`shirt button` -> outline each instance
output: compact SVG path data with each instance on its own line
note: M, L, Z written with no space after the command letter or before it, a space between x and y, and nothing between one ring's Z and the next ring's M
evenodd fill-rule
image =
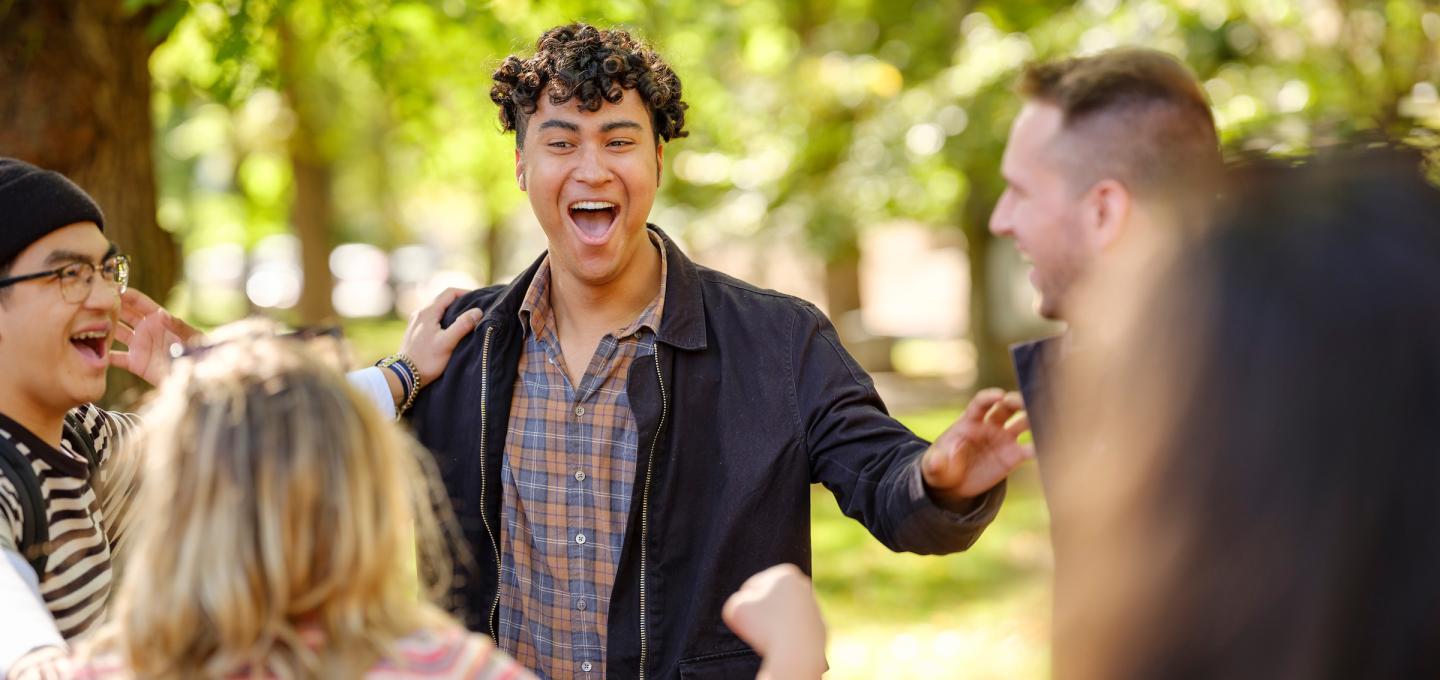
M574 411L574 412L577 417L584 416L585 410L583 406L577 406Z
M582 532L581 534L577 534L576 539L577 544L581 544L582 545L586 543L586 537Z
M574 473L574 477L578 482L583 482L587 477L586 473L582 470L578 470Z
M580 611L585 611L587 608L586 601L582 599L576 602L576 609Z
M581 669L585 672L589 672L592 670L592 666L591 662L586 661L581 664Z

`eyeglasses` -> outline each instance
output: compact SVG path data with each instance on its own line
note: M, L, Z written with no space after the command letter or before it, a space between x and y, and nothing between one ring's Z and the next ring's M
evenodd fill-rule
M52 270L33 273L0 279L0 290L22 282L53 277L59 279L62 297L67 303L79 303L88 298L93 290L98 267L89 262L73 262ZM98 268L99 276L119 294L123 294L127 290L130 271L130 258L125 255L116 255L104 261Z
M337 342L344 339L343 330L340 326L312 326L286 332L279 333L274 336L279 339L295 340L303 342L307 342L324 338ZM205 354L211 350L229 343L235 339L227 339L215 343L185 346L176 345L171 348L171 354L173 358L196 358Z

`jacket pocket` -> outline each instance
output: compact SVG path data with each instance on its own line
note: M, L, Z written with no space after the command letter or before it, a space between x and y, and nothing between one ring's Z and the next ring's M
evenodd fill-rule
M761 662L760 657L749 649L712 654L679 661L679 677L683 680L752 680L758 672Z

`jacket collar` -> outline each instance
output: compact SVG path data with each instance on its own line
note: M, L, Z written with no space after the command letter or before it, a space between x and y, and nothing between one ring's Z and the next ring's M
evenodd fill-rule
M667 266L664 310L656 340L682 350L693 351L706 349L708 344L706 339L707 331L699 269L659 227L648 223L646 227L656 234L666 250ZM526 270L507 285L485 311L485 320L495 319L498 324L517 317L528 288L545 257L543 253Z

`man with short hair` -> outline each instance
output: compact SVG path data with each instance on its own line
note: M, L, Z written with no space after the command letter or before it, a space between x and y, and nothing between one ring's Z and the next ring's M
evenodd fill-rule
M1029 276L1039 296L1038 311L1044 318L1067 322L1072 332L1085 321L1076 318L1075 299L1097 271L1133 265L1143 249L1206 227L1223 167L1213 117L1200 83L1181 63L1169 55L1150 49L1122 48L1091 56L1028 65L1017 88L1026 101L1013 125L1000 169L1008 186L991 215L990 229L994 235L1011 238L1032 267ZM1051 417L1047 381L1053 365L1072 345L1069 334L1015 346L1012 354L1036 444L1041 444Z
M452 596L470 628L491 634L505 650L544 677L602 678L753 677L760 661L720 620L724 599L754 573L787 561L810 571L809 485L822 482L835 493L843 509L891 549L938 555L966 549L994 517L1003 497L1003 480L1029 453L1015 442L1024 426L1007 425L1020 401L999 391L984 392L933 446L890 418L869 377L845 351L828 319L806 301L755 287L694 263L657 227L647 223L661 177L665 142L685 136L681 81L660 56L625 32L578 24L547 30L532 57L509 56L495 73L492 92L504 129L516 132L515 175L548 239L549 250L511 284L469 292L447 310L447 320L483 309L483 322L460 343L444 373L421 393L409 415L422 442L432 449L479 569L461 574Z
M65 643L95 628L102 619L111 584L111 536L96 489L107 476L120 437L130 424L128 417L99 409L91 403L105 393L107 368L112 364L130 368L143 379L154 380L148 361L131 362L129 353L110 351L110 342L117 338L142 351L164 332L158 318L138 329L122 326L118 321L130 263L103 234L103 214L88 194L62 176L14 159L0 158L0 377L0 572L0 677L19 657L41 648L63 649Z

